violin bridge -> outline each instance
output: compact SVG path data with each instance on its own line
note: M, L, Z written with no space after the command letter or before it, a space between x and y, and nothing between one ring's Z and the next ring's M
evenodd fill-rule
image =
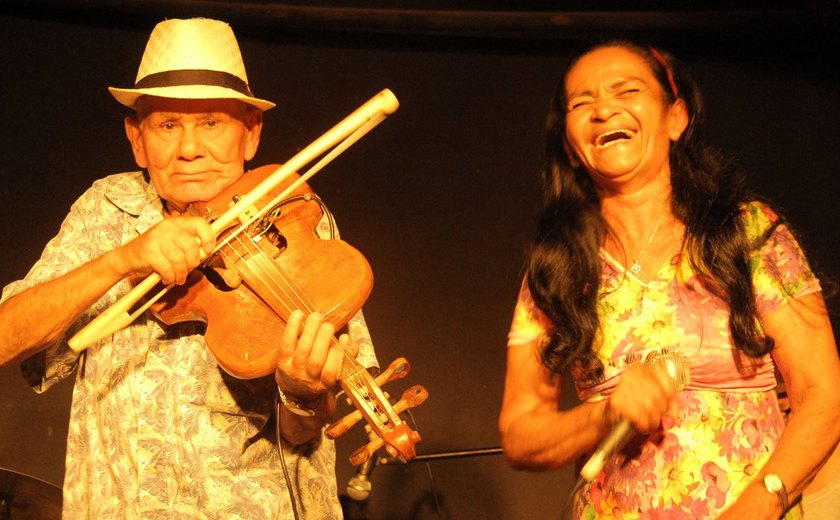
M251 206L242 210L237 217L238 222L242 225L247 225L257 214L258 210L255 205L251 205ZM237 203L243 198L239 195L234 195L232 198L232 205Z

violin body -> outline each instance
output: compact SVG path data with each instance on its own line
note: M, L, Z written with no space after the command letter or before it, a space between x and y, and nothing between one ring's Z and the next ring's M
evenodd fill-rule
M323 240L317 236L316 229L324 214L308 185L303 184L289 196L293 201L281 205L245 230L246 236L232 240L221 248L199 269L193 271L184 285L173 287L165 298L153 305L152 309L163 323L172 324L187 321L201 321L207 324L205 338L220 366L235 378L249 379L272 374L278 365L276 347L290 312L299 308L319 312L339 330L360 309L372 290L373 276L368 262L358 250L341 240ZM248 192L276 169L277 165L268 165L247 173L212 201L193 205L191 211L212 221L226 210L237 198ZM242 283L233 288L224 280L232 269ZM296 176L274 190L279 193L294 181ZM223 242L231 231L227 229L216 242Z

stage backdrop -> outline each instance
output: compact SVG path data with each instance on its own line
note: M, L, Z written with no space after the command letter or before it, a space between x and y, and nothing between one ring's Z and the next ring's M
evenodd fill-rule
M123 109L109 95L105 87L132 85L148 33L160 18L193 15L225 16L239 36L253 91L278 104L267 114L261 147L251 166L283 162L384 87L394 91L401 108L310 182L336 215L343 238L363 252L372 266L376 285L364 308L382 365L404 355L414 368L406 379L386 386L393 396L415 383L425 385L431 396L411 417L423 438L420 452L445 456L431 462L381 465L373 469L370 499L350 506L347 517L387 519L453 518L522 519L558 517L574 482L571 468L545 474L512 471L498 454L451 458L452 453L498 447L497 418L502 396L506 335L522 273L522 261L539 196L536 176L541 154L545 110L565 58L580 39L606 27L625 27L673 49L691 66L707 97L707 139L739 160L759 190L779 203L800 235L816 269L836 280L840 275L837 138L840 99L836 63L826 30L810 19L753 16L687 17L659 12L640 17L614 11L593 19L571 17L566 32L541 18L491 17L437 14L433 17L363 18L358 25L311 10L309 18L259 16L251 11L207 7L161 8L157 2L88 2L101 9L82 10L56 1L0 7L0 133L1 285L24 276L76 197L99 176L135 168L122 128ZM38 397L25 386L14 366L0 370L0 466L61 484L70 394L69 381ZM342 492L354 470L346 456L366 439L358 427L339 442L338 477ZM575 402L567 388L563 407Z

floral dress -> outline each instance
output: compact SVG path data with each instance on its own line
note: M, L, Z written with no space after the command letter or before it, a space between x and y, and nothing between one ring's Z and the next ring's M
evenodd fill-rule
M579 399L592 402L608 398L626 367L645 358L649 353L662 350L678 351L687 362L689 381L678 395L679 413L675 418L664 417L661 429L645 438L640 436L610 460L592 482L580 487L574 498L574 517L588 519L604 518L641 519L714 518L733 503L769 459L785 427L775 394L774 364L770 355L752 359L735 349L729 330L729 306L713 294L692 270L684 253L662 267L650 282L642 282L602 249L601 258L602 270L598 304L600 330L593 347L604 367L603 377L574 373L574 383ZM780 224L750 259L759 318L779 309L788 301L821 290L791 232ZM547 319L536 307L526 285L522 285L509 337L509 348L525 345L543 338L549 326ZM749 203L742 208L749 238L757 240L779 219L770 209L760 203ZM798 506L789 512L786 518L801 518Z

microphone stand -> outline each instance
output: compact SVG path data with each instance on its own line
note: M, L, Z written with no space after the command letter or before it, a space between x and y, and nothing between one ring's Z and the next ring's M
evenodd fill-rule
M375 467L381 465L393 465L398 463L399 461L393 457L384 456L376 458L371 458L357 469L356 474L349 480L347 488L347 494L352 501L360 502L367 499L371 491L372 485L370 479L370 475ZM432 453L417 455L407 462L427 462L440 460L499 454L503 452L500 447L494 447L490 448L485 448Z
M374 467L378 465L388 465L403 464L396 459L388 456L383 456L372 460L372 464L367 468L361 468L351 480L348 486L348 500L342 500L342 509L347 520L366 519L367 515L363 514L367 503L367 499L371 491L370 475ZM417 455L407 462L411 463L418 462L427 462L451 459L501 454L502 447L483 448L430 453ZM437 498L438 493L434 492L435 502L437 509L440 515L440 505Z
M417 455L412 459L406 462L412 463L417 462L424 462L449 459L489 455L502 454L502 447L492 447L490 448L484 448L442 452L423 454ZM380 457L376 464L383 465L395 464L399 461L391 457Z

